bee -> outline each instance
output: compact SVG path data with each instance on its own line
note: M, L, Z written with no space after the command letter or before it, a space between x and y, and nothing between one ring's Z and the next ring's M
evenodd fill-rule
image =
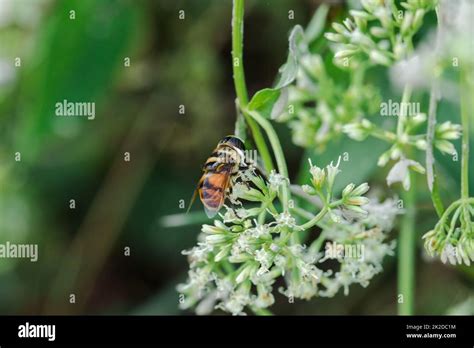
M220 140L217 146L205 163L202 169L203 174L198 184L192 199L190 207L198 192L201 201L204 206L206 214L210 218L214 217L222 207L232 188L233 180L240 171L248 167L245 161L244 153L245 149L245 145L241 139L233 135L229 135Z

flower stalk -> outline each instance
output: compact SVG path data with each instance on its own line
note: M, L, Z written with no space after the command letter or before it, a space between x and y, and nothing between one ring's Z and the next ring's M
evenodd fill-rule
M401 315L414 315L414 309L415 257L416 242L415 223L416 211L415 213L416 196L415 189L416 185L412 185L411 189L403 193L403 200L405 204L405 214L402 219L398 245L399 246L398 253L398 294L403 296L398 300L398 313Z
M415 184L407 191L403 192L402 196L405 203L405 214L402 220L399 236L398 265L398 290L401 297L398 302L398 313L401 315L414 315L414 293L415 271L415 251L416 247L415 220L415 213L416 197ZM399 115L397 127L397 133L398 141L401 141L405 133L405 125L407 121L406 108L402 107ZM411 96L412 88L407 84L404 89L401 102L401 105L408 105ZM410 172L406 175L413 176Z
M243 60L243 35L244 13L244 0L234 0L233 4L232 27L232 55L233 77L236 93L240 110L246 107L248 103L248 94L245 79ZM245 120L251 131L255 144L264 164L265 169L269 174L274 168L271 156L261 132L256 122L250 117L243 112ZM244 125L240 124L237 128L242 129ZM244 122L241 118L239 122Z
M268 120L264 118L259 114L257 112L244 109L243 112L248 115L253 119L263 128L266 133L271 145L277 163L278 171L284 178L288 179L288 173L287 167L283 151L280 142L276 133L273 127ZM289 184L288 180L282 186L282 203L284 211L288 211L288 206L290 198Z

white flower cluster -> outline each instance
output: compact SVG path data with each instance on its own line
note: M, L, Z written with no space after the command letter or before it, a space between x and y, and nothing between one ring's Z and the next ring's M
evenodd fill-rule
M423 237L425 240L425 248L430 256L439 255L443 263L449 263L453 265L460 264L465 264L469 266L474 260L474 199L470 198L467 200L460 200L456 201L450 205L440 219L433 230L426 233Z
M292 299L308 300L315 296L329 297L335 295L342 287L347 294L349 285L355 283L367 286L371 278L382 270L381 264L384 256L392 254L393 244L385 244L386 232L391 229L397 211L387 201L382 208L378 202L371 203L363 196L369 188L367 184L358 185L348 184L340 199L332 199L332 188L335 178L340 171L337 165L332 163L323 169L311 165L312 186L309 194L324 194L327 200L323 209L316 217L306 218L306 223L298 225L301 217L293 211L278 211L272 202L278 195L280 185L287 183L275 173L270 174L268 182L251 173L246 173L251 185L245 184L233 193L235 200L261 203L260 207L239 208L237 213L227 207L221 221L215 220L213 225L203 225L198 244L191 249L182 252L188 257L190 268L187 282L179 285L177 289L183 296L179 306L184 309L194 307L197 314L206 314L218 309L237 315L246 314L248 309L258 314L275 303L273 292L277 278L284 278L286 286L279 286L278 291ZM364 246L363 258L346 257L339 260L339 270L324 270L321 264L325 261L322 249L324 241ZM316 226L320 231L320 237L313 241L300 242L298 234L302 231ZM346 221L344 215L348 210L356 214L351 222ZM268 219L261 219L262 214L267 214ZM384 208L384 214L378 213Z
M412 41L413 37L421 27L425 14L436 7L437 0L410 0L401 3L401 8L397 7L395 0L382 1L374 0L362 0L362 10L350 10L351 17L344 20L343 24L333 23L334 32L325 33L326 38L336 44L334 62L342 67L360 68L363 61L370 61L372 64L390 66L396 61L404 59L413 45Z
M379 91L372 85L368 83L362 83L363 68L354 77L349 79L349 86L339 75L335 75L333 69L325 63L325 57L318 53L322 51L317 40L321 33L314 35L314 21L325 22L328 8L324 3L318 9L305 31L300 33L301 37L297 46L297 62L295 83L288 86L288 107L278 116L277 121L286 123L292 129L292 140L296 145L307 148L316 148L322 151L330 140L341 134L344 125L360 120L363 116L374 114L379 108L381 99ZM314 48L318 46L318 51Z
M387 235L393 227L397 215L403 212L398 208L395 200L387 199L383 203L373 200L361 208L367 211L367 216L349 220L342 218L338 224L328 217L322 223L323 228L322 235L333 244L349 246L350 249L356 247L363 252L352 255L346 255L342 258L337 258L340 264L337 269L326 270L321 279L322 288L317 295L324 297L333 297L342 287L347 296L350 284L359 284L364 287L368 286L371 279L383 270L382 265L384 257L388 255L394 256L395 241L386 242ZM323 264L329 257L325 256L318 261Z
M346 19L342 23L333 23L334 32L326 33L326 38L335 43L335 52L334 61L339 66L348 68L354 75L359 70L364 70L364 63L368 61L372 64L377 65L393 66L394 75L400 75L399 70L408 71L406 67L420 60L413 48L412 38L420 29L425 15L430 11L435 10L438 0L411 0L400 3L401 8L393 1L362 0L362 9L350 10L351 17ZM396 161L389 173L387 179L387 185L400 182L406 191L410 188L410 177L409 168L424 175L426 169L419 163L409 158L411 152L406 150L410 148L426 151L428 146L425 135L418 132L427 121L427 115L418 111L408 115L405 108L400 107L397 129L396 133L381 128L376 124L363 117L350 120L342 127L342 131L354 140L361 141L370 136L383 140L391 144L390 148L381 155L378 160L378 165L384 167L390 160ZM450 122L445 122L436 126L434 134L433 145L441 152L454 155L456 151L451 141L459 138L461 133L461 126ZM398 103L402 106L409 102L409 92L406 99ZM416 75L411 68L411 76Z

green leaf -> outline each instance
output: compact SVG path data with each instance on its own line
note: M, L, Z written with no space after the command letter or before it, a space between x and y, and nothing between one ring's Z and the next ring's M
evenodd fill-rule
M329 10L329 6L325 4L321 4L316 11L306 29L305 34L306 39L309 45L315 40L320 37L324 29L327 15Z
M299 40L304 41L304 33L303 29L300 25L296 25L292 30L289 37L289 52L288 57L286 62L279 70L280 78L274 88L276 89L280 89L287 86L292 83L295 79L298 71L298 54L299 56L298 46Z
M269 119L269 118L274 119L278 117L283 111L286 106L288 99L288 92L287 88L277 89L270 88L266 88L259 91L253 96L248 106L249 110L256 111L266 118Z
M249 110L258 111L263 117L267 118L275 119L283 112L288 100L288 92L286 88L289 85L295 80L298 70L298 57L299 53L298 46L299 42L304 42L304 33L302 28L300 25L296 25L292 30L289 37L289 52L287 62L279 69L280 77L274 88L266 88L259 91L253 96L248 106Z
M280 92L278 89L266 88L257 92L252 98L248 105L248 109L261 112L277 101L280 94Z

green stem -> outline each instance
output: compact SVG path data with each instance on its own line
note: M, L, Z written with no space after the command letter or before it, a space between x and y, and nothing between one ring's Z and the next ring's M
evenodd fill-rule
M312 227L318 223L325 215L328 211L328 207L326 205L314 218L304 224L299 227L299 229L304 230L306 230Z
M397 136L399 140L401 140L404 133L404 129L406 122L407 115L406 114L407 107L406 106L410 99L412 90L411 86L409 84L405 85L402 97L398 120L397 129Z
M233 4L232 27L232 52L233 74L234 83L237 96L240 104L244 106L248 104L248 94L245 79L243 60L243 44L244 0L234 0Z
M428 184L433 204L437 213L438 217L441 217L444 211L444 206L440 195L438 182L435 170L434 161L433 146L436 121L436 114L439 90L438 92L438 82L434 81L431 89L429 107L429 111L427 131L427 145L426 156L427 178Z
M413 183L409 191L404 192L402 196L405 204L405 214L402 220L399 236L398 245L398 294L402 296L401 302L398 303L398 313L401 315L410 315L414 314L414 293L415 271L415 250L416 244L415 221L415 214L416 194L415 189L416 185Z
M259 308L255 306L252 306L251 309L256 315L263 316L272 316L274 315L271 311L266 308Z
M290 209L291 211L300 217L306 220L310 220L314 218L314 215L311 213L299 207L295 207Z
M323 230L315 241L310 245L309 250L312 252L319 252L321 249L323 243L326 238L326 234L324 230Z
M245 79L243 60L243 36L244 0L234 0L233 5L232 28L232 55L233 77L238 103L241 110L248 104L248 94ZM274 169L272 159L270 153L260 130L255 121L250 117L244 113L244 117L250 129L258 151L264 164L265 168L268 173ZM237 128L242 129L242 123Z
M389 143L392 143L397 140L397 136L393 133L389 131L383 130L379 128L376 126L375 125L371 131L370 135L381 140L385 141Z
M431 87L429 105L428 120L426 140L427 141L426 160L426 166L428 187L430 191L433 204L440 219L444 212L444 206L440 195L438 182L434 162L433 145L435 133L437 106L439 98L439 83L438 79L439 75L437 73ZM441 26L441 20L438 6L436 12L438 24L435 52L436 57L439 53L440 48Z
M402 197L405 203L405 214L402 220L399 236L398 247L398 294L402 296L398 304L398 313L401 315L412 315L414 312L414 293L415 271L415 249L416 245L415 230L415 211L416 197L415 184L413 183L409 191L403 192ZM405 128L407 116L406 112L407 110L406 106L410 99L412 90L411 86L407 84L404 89L402 97L399 117L397 127L397 134L398 142L403 143L405 135Z
M469 121L470 99L472 96L472 87L469 81L469 71L461 71L461 120L463 132L462 133L462 148L461 171L461 198L466 201L469 197L469 135L470 131L469 126Z
M276 159L279 174L280 174L286 178L288 178L288 172L286 163L283 151L280 142L276 133L273 127L269 121L261 116L260 114L254 111L250 111L244 108L243 113L248 115L252 118L263 128L266 133L271 145L274 154ZM289 184L287 181L282 187L282 203L284 211L288 211L288 203L291 198L289 188Z

